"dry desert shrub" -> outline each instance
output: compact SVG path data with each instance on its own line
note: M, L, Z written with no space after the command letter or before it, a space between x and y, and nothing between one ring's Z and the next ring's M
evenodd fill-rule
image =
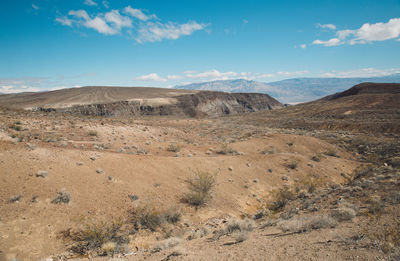
M185 193L182 198L183 202L184 202L196 207L201 207L207 204L212 198L212 191L215 185L215 175L211 174L207 172L197 171L192 178L187 181L188 187L189 192Z
M339 156L336 148L334 147L330 147L332 148L329 148L323 153L328 156L337 157L339 158L341 156Z
M341 208L333 209L331 212L331 216L337 220L338 221L346 221L351 220L356 216L356 212L354 209L347 207L339 207Z
M296 218L280 222L278 225L281 230L285 232L301 233L304 232L311 231L312 229L329 228L333 228L337 226L337 222L335 219L328 215L316 215L318 216L310 217L304 217Z
M234 236L236 242L242 242L246 240L248 238L249 232L253 231L256 227L256 224L254 220L250 219L245 219L243 220L234 218L230 220L225 224L223 228L216 233L213 239L217 240L223 236L232 235Z
M129 219L131 224L132 224L136 230L143 229L148 229L152 231L155 231L165 223L175 224L179 222L181 218L182 214L180 209L172 207L166 210L162 210L161 208L154 205L150 203L146 203L136 207L130 211L130 215Z
M182 240L181 238L175 237L170 237L170 238L157 242L157 243L152 250L153 253L158 252L163 250L172 248L173 247L178 245Z
M295 187L295 191L297 192L301 192L299 191L304 190L308 192L309 193L314 193L317 188L325 185L326 183L326 179L322 178L319 176L309 174L297 180L294 185Z
M388 256L388 260L400 260L400 220L397 219L385 224L375 224L379 228L374 231L366 231L366 234L379 249Z
M171 144L170 144L167 149L167 151L174 152L175 152L175 153L180 151L180 149L181 149L179 145Z
M217 152L217 154L226 155L239 155L239 152L235 150L231 147L226 144L222 144L224 145L221 145L221 147Z
M286 205L291 200L295 199L295 193L287 187L280 188L282 189L277 190L272 193L272 198L273 196L272 202L268 203L267 206L268 209L274 212L278 212L282 210Z
M128 233L124 232L121 228L122 226L122 222L119 221L115 222L110 222L88 223L84 225L84 228L77 231L72 232L71 229L64 231L61 233L64 238L70 240L74 243L70 249L73 253L81 255L85 255L89 254L93 255L112 255L123 252L125 246L129 241Z
M90 132L89 130L89 134L88 132L89 136L93 136L97 137L98 136L98 132L93 130L91 130Z

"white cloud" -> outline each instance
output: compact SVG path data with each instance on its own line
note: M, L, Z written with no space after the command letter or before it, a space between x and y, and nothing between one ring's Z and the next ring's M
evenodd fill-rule
M376 41L383 41L396 38L400 36L400 18L394 18L389 20L389 22L385 23L381 23L371 24L367 23L361 26L361 28L357 30L353 33L355 37L353 40L353 43L362 43Z
M165 24L158 22L149 22L141 26L141 27L138 31L138 35L135 40L140 43L149 42L153 42L160 41L164 39L170 39L175 40L181 37L181 36L190 35L194 32L199 30L203 30L207 25L203 24L199 24L194 21L184 24L180 24L169 22Z
M336 28L337 27L333 24L319 24L318 22L317 27L324 29L328 29L335 30Z
M256 75L255 79L256 77L256 79L269 78L275 77L275 75L270 73L265 73L261 74Z
M178 75L168 75L167 78L169 80L175 80L182 79L185 77Z
M13 93L30 92L36 92L40 91L40 89L32 87L24 86L17 88L19 87L9 86L0 86L0 93L9 94Z
M130 18L125 16L121 16L118 10L113 10L105 14L105 20L108 22L113 23L118 30L119 30L123 27L132 27L132 22Z
M7 94L11 93L30 92L34 92L39 91L41 90L37 87L41 85L45 80L46 82L46 78L34 77L25 77L21 78L0 78L0 93L4 93Z
M108 35L112 35L117 33L117 30L114 29L107 24L104 20L105 19L98 17L93 18L95 19L90 19L85 21L83 24L85 27L94 29L95 30L102 34Z
M290 77L297 76L309 73L311 73L307 70L303 70L305 71L292 71L294 72L280 71L276 73L279 75Z
M113 10L109 12L104 15L100 14L93 18L91 18L85 10L76 10L78 11L71 10L68 14L76 18L73 20L65 17L63 18L56 18L56 22L57 21L64 25L68 25L70 26L74 24L74 23L85 27L93 29L102 34L109 35L113 35L119 33L123 27L131 27L132 23L129 17L121 16L117 10Z
M211 70L198 73L191 74L189 73L186 74L186 77L191 78L196 78L205 79L210 78L215 80L216 79L225 80L239 75L235 72L218 72L220 71L213 69L215 70Z
M155 73L151 73L149 74L140 76L135 78L135 80L139 81L154 82L165 82L168 80L164 78L159 76L159 75Z
M313 41L312 44L317 45L331 46L335 46L343 44L340 39L336 38L332 38L332 39L326 41L318 40Z
M400 18L392 18L386 23L381 22L373 24L366 23L362 25L359 29L351 30L349 29L336 31L337 38L333 38L327 41L317 40L314 41L313 44L321 44L327 46L334 46L347 43L351 45L360 44L364 44L379 41L384 41L394 39L399 39L400 35Z
M302 44L299 46L303 49L306 49L307 47L307 45L306 44Z
M199 23L192 21L182 24L171 22L162 23L154 14L148 15L137 9L128 6L123 9L123 16L118 9L105 13L98 13L90 16L85 10L72 10L68 12L68 16L58 17L54 20L65 26L71 26L69 27L79 26L93 29L102 34L107 35L115 35L123 32L123 28L133 28L133 30L129 30L125 32L127 36L132 37L139 43L161 41L165 39L175 40L183 36L190 35L196 31L205 29L208 25ZM131 17L138 19L134 24ZM103 1L103 5L108 6L108 2Z
M37 5L33 4L32 3L32 8L36 9L34 10L39 10L40 9Z
M352 70L344 71L333 71L324 73L320 76L325 77L335 77L340 78L359 77L373 77L386 76L394 74L400 73L400 68L383 69L367 68L363 68L361 69Z
M90 18L89 16L85 10L80 10L74 11L76 10L70 10L68 14L72 16L74 16L78 18L81 18L85 20L89 20Z
M92 6L97 6L97 3L92 0L85 0L84 3L85 5Z
M72 20L66 17L59 17L54 20L60 23L65 26L72 26Z
M157 18L156 15L148 15L144 14L141 10L130 7L132 6L128 6L124 8L124 12L127 14L131 15L131 16L136 18L142 21L146 21L148 20Z
M109 3L106 1L102 1L103 6L108 9L109 7Z
M186 70L188 71L184 71L183 74L194 74L199 72L195 70Z

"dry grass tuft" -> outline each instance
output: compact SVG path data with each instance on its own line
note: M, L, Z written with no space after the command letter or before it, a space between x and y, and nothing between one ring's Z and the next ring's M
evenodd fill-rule
M242 242L246 240L248 238L249 232L253 231L256 227L256 223L251 219L245 219L243 220L239 219L232 219L227 222L223 228L216 233L213 239L217 240L223 236L232 235L234 236L236 242Z
M337 226L337 221L333 218L331 216L325 215L316 215L318 216L310 217L305 217L292 219L284 221L283 221L279 224L279 228L283 231L285 232L289 232L300 233L310 231L314 229L327 228L333 228Z

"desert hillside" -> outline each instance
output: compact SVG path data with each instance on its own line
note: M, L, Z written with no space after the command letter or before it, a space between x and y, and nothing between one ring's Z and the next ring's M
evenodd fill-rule
M400 130L400 112L399 107L400 91L400 84L363 83L355 86L343 92L331 95L315 101L288 107L283 110L279 110L266 114L260 113L252 114L251 119L253 123L262 121L271 126L289 128L299 128L311 130L319 129L332 130L346 130L355 132L380 133L398 133Z
M192 118L189 114L184 118L171 115L164 117L124 115L93 116L55 111L35 111L4 108L0 110L0 191L0 260L108 260L112 257L124 260L263 260L267 257L271 260L349 260L389 260L398 257L400 244L398 232L400 210L399 135L395 131L399 125L399 103L390 100L398 94L372 91L367 92L279 109L215 117ZM364 114L367 106L378 129L382 121L390 127L379 133L370 128L356 129L357 118ZM208 92L185 95L186 103L196 107L209 100ZM341 124L324 115L340 115L350 109L355 112L339 119ZM208 102L207 109L215 106Z
M191 117L218 116L275 109L284 107L281 103L266 94L250 93L232 93L204 91L195 91L155 88L134 87L81 87L48 92L34 93L28 93L4 95L0 96L0 106L7 108L46 111L56 111L69 113L77 115L96 116L139 116L143 115L162 116L178 116Z

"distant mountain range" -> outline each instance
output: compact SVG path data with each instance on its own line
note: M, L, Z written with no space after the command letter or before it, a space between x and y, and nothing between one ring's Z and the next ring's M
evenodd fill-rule
M231 80L224 80L208 82L196 83L180 86L174 86L178 89L199 90L208 90L228 92L249 92L266 93L283 103L295 103L311 101L335 93L343 91L355 85L365 82L388 83L400 83L400 74L394 74L392 75L379 77L359 78L296 78L273 82L266 83L241 79Z

